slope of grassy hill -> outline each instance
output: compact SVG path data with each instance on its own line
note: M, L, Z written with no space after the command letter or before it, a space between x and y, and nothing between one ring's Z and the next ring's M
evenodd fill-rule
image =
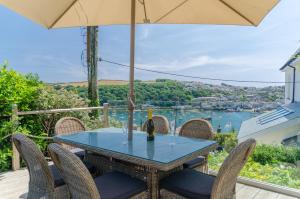
M87 81L84 81L80 82L67 82L55 83L51 83L51 85L59 85L64 87L68 86L79 87L87 87L88 83ZM124 80L98 80L98 85L127 85L128 83L128 81ZM156 80L152 80L148 81L143 81L143 83L154 83L155 81ZM138 79L137 81L139 81Z

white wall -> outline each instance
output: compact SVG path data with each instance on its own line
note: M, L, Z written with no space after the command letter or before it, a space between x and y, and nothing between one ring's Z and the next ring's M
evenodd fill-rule
M284 71L285 73L285 81L287 82L285 85L285 103L287 104L292 102L293 94L293 83L287 83L289 82L293 82L294 74L294 69L290 67L286 67ZM300 82L300 64L297 64L296 67L296 73L295 82L296 80L295 87L295 102L300 102L300 83L296 83L299 82Z
M285 84L285 102L286 104L291 103L292 99L293 91L293 84L291 83L287 83L289 82L293 82L293 69L289 67L288 66L285 70L285 82L288 82L286 83Z
M296 68L296 77L295 92L295 100L296 102L300 102L300 83L296 83L299 82L300 82L300 68L298 65Z

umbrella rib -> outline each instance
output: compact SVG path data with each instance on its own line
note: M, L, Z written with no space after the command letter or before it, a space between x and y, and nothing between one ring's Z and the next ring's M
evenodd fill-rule
M241 17L254 26L258 26L256 24L240 12L229 4L223 0L219 0L219 1L229 8Z
M165 14L153 22L155 23L159 22L161 20L176 10L190 0L184 0L184 1L177 5L177 6L170 10Z
M146 7L145 2L145 0L138 0L139 3L142 4L142 5L144 9L144 14L145 16L144 23L149 23L150 21L147 17Z
M143 4L145 17L145 23L149 23L150 22L147 17L146 7L145 2L145 0L143 0Z
M78 0L74 0L67 8L68 9L64 10L64 12L60 14L58 18L49 26L49 29L53 28L58 22L66 13L67 12L69 11Z

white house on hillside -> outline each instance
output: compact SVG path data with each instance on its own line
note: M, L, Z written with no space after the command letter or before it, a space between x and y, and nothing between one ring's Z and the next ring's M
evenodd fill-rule
M285 104L280 106L275 110L262 114L258 116L245 121L242 124L240 130L238 134L239 143L249 138L255 138L259 143L272 144L283 144L296 145L300 146L300 48L296 52L280 70L285 72Z
M280 70L284 72L285 72L285 82L286 80L285 89L285 103L287 104L296 102L300 102L300 49L298 49L296 53L293 56Z

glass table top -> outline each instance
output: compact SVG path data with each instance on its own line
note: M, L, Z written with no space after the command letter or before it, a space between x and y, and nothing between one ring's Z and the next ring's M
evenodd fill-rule
M53 140L65 143L72 143L78 146L86 146L90 148L105 150L109 150L110 151L153 161L161 163L169 163L183 157L195 152L202 150L217 143L214 141L206 140L169 135L164 135L156 134L154 141L147 141L147 135L145 132L135 131L134 130L132 142L127 140L127 134L123 133L123 129L113 128L106 128L104 129L98 129L91 131L80 132L72 134L55 136Z

